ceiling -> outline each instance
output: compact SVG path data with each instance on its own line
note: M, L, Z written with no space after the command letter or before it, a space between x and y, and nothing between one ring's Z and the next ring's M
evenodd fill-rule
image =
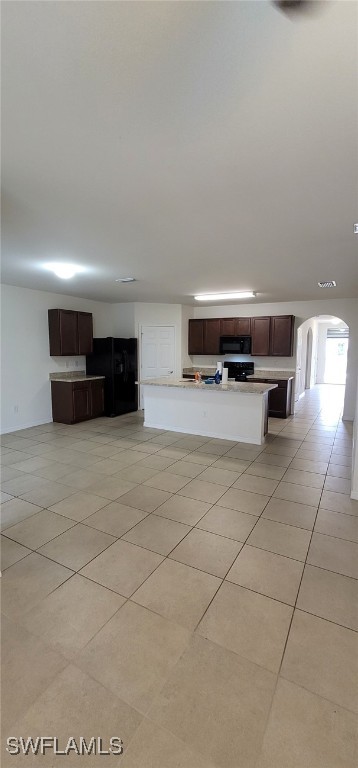
M258 302L358 296L357 236L353 235L353 224L357 219L357 3L327 1L313 5L313 13L286 15L268 0L253 2L18 2L2 2L3 92L3 283L109 301L153 301L193 303L193 293L253 289ZM44 262L69 261L87 269L71 281L61 280L43 269ZM335 279L335 290L318 289L317 281ZM121 286L114 278L132 275L136 282Z

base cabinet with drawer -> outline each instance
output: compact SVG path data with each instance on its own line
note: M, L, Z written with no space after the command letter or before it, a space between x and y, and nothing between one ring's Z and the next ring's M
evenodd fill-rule
M68 381L51 381L52 409L53 421L68 424L72 424L101 416L104 412L104 379L94 379L96 380Z

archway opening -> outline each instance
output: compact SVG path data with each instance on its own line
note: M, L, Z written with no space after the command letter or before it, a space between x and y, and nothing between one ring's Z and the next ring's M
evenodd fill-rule
M306 320L298 327L296 341L296 370L295 393L295 406L307 391L319 385L335 386L331 396L341 401L344 396L344 389L346 381L347 367L347 357L349 342L349 327L341 318L329 315L317 315Z

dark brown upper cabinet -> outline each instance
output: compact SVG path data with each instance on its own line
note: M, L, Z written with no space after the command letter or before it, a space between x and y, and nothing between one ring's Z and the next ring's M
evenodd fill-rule
M188 355L199 355L203 354L204 340L204 321L200 319L193 319L189 320L188 331Z
M235 326L234 335L239 335L237 336L246 335L251 335L251 318L248 318L243 317L239 318L235 318Z
M189 320L189 336L188 351L189 355L216 355L220 353L220 336L241 336L249 335L252 339L251 355L256 356L292 356L293 352L294 328L294 316L280 316L227 318L193 319Z
M291 357L293 353L294 325L294 316L290 315L285 316L275 316L271 317L271 337L270 354L273 356L282 356Z
M204 322L204 337L203 354L208 355L213 355L219 354L220 345L221 325L221 319L205 319Z
M78 312L78 332L79 354L84 355L91 354L93 351L93 318L91 313Z
M254 356L270 356L270 337L271 317L255 317L251 319L251 331L252 339L251 354Z
M50 356L74 355L78 355L78 332L77 313L70 310L53 309L48 311L50 351Z
M220 318L220 336L230 336L251 335L251 318L241 317L243 318L231 318Z
M91 354L93 347L93 334L92 315L88 313L77 312L72 310L52 309L48 311L50 353L51 356L70 356Z
M236 321L236 318L222 318L220 321L220 335L225 336L232 336L236 335L235 325Z

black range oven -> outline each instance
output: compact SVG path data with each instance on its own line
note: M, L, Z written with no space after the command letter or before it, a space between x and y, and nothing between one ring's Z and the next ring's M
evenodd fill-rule
M254 363L248 362L225 362L223 367L228 368L228 379L234 379L237 381L246 381L248 375L254 375Z

